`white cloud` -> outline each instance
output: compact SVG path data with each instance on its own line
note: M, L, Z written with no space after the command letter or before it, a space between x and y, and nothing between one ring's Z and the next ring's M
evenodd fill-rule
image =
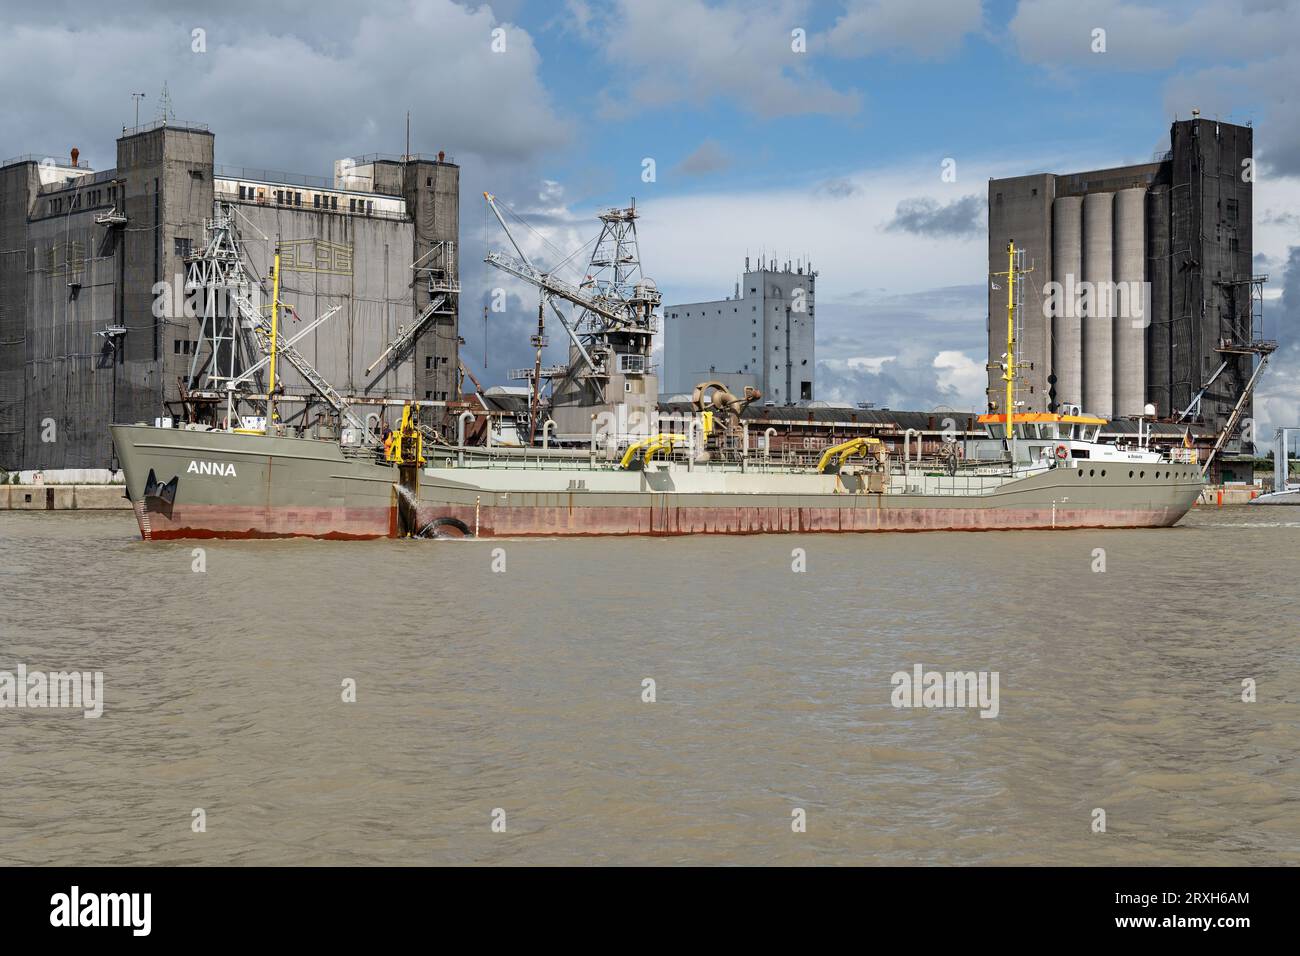
M606 92L605 114L625 116L628 100L638 107L658 108L682 102L705 103L716 97L725 97L758 116L773 117L808 113L853 114L861 108L861 96L857 91L837 89L816 75L808 54L793 52L791 31L807 20L806 2L734 2L712 5L696 0L618 0L595 28L588 17L586 29L598 37L601 54L629 76L626 86Z
M928 59L948 55L957 50L965 36L978 30L982 20L981 0L848 0L845 11L825 37L825 47L833 53L842 56L859 56L896 51L911 53Z
M978 411L984 408L983 384L968 374L967 369L979 364L961 352L945 351L928 360L909 361L899 356L884 357L879 363L857 364L852 360L828 359L818 361L816 393L821 400L854 404L865 401L876 405L901 410L933 410L948 408L960 411Z
M0 104L0 119L16 152L54 150L61 155L75 142L94 166L114 165L113 138L135 117L130 91L146 92L140 121L153 121L160 86L167 81L177 119L207 123L213 129L220 162L326 175L334 158L371 152L402 152L406 109L412 110L413 149L490 156L496 163L523 162L569 141L571 123L558 112L540 78L540 57L527 31L498 20L487 5L472 10L448 0L378 0L365 6L311 7L312 15L298 18L258 5L255 16L238 5L207 7L200 17L163 4L153 14L122 17L115 9L95 10L93 30L64 5L31 7L31 16L0 33L0 86L10 93ZM491 52L491 30L506 29L507 53ZM207 53L191 51L191 30L205 29Z
M1053 73L1072 68L1101 72L1161 72L1166 113L1187 118L1193 108L1234 123L1256 122L1256 150L1261 163L1281 174L1300 175L1300 123L1293 91L1300 85L1300 4L1292 0L1223 0L1192 5L1185 2L1132 3L1121 0L1021 0L1008 27L1022 58ZM1105 30L1105 53L1093 53L1093 30Z
M724 97L749 112L765 118L805 114L853 115L861 111L863 96L857 89L837 87L817 74L818 53L851 59L889 53L930 59L955 52L966 35L981 28L981 0L848 0L832 28L819 34L808 27L817 7L805 0L730 0L716 4L697 0L618 0L606 5L569 0L564 28L598 47L609 63L628 76L624 84L602 92L604 115L625 117L628 107L657 108L679 103L703 104ZM804 29L805 51L795 51L793 30Z
M933 366L938 374L938 385L946 393L957 397L962 408L977 408L982 406L985 400L984 395L988 374L982 361L976 361L964 353L947 349L935 356Z
M1116 69L1150 71L1168 69L1185 57L1258 58L1283 51L1293 44L1298 10L1289 0L1273 3L1256 0L1219 0L1194 6L1182 0L1136 3L1123 0L1021 0L1008 28L1022 57L1031 62L1054 65L1069 64L1104 70ZM1094 52L1093 30L1105 30L1105 52Z
M1266 446L1272 441L1275 427L1300 425L1300 244L1286 250L1284 271L1280 277L1281 293L1266 305L1266 333L1278 340L1281 348L1272 356L1269 366L1261 376L1255 401L1257 445ZM1292 242L1297 240L1292 232Z
M879 375L885 364L897 361L898 355L890 355L877 357L857 356L843 360L844 367L853 370L862 370L874 375Z
M884 225L894 220L901 200L923 197L943 208L970 195L973 183L983 196L988 176L1018 173L1029 160L992 163L973 156L963 160L960 183L941 182L941 156L912 158L888 167L864 169L837 175L833 191L820 182L730 191L719 189L656 198L653 188L639 196L643 258L650 275L658 279L668 301L694 301L726 294L743 266L745 255L808 260L821 273L817 291L818 303L865 289L887 287L896 294L983 282L987 269L987 238L981 230L956 236L887 232ZM660 172L660 184L672 188L675 184Z

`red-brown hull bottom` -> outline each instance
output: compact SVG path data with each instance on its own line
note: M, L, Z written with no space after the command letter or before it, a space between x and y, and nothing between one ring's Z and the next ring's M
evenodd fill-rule
M451 519L446 530L454 531L456 521L470 533L481 537L568 536L667 536L701 534L817 533L1024 530L1085 528L1164 527L1175 524L1182 514L1169 509L1137 510L1022 508L908 508L832 507L825 508L693 507L498 507L434 506L422 501L418 514L422 525L441 519ZM306 537L341 540L371 539L397 536L396 507L267 508L250 506L177 504L170 515L138 509L142 534L148 540L215 538L233 539Z
M338 507L318 508L302 507L275 509L251 506L217 505L175 505L170 516L151 510L143 517L137 512L142 535L147 540L200 539L275 539L305 537L329 540L362 540L396 536L396 507L348 508Z

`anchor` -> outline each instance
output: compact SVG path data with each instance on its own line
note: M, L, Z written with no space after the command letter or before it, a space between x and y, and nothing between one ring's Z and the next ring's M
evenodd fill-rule
M144 507L146 511L161 513L170 519L171 516L179 480L179 476L175 476L164 485L157 480L154 470L150 469L142 495Z

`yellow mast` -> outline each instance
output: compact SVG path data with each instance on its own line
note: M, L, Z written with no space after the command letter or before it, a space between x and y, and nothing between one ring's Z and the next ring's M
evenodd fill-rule
M1007 300L1007 350L1004 365L1003 379L1006 383L1006 394L1004 410L1006 415L1006 433L1009 441L1013 440L1013 431L1012 418L1014 407L1015 350L1015 326L1014 297L1016 276L1015 269L1015 249L1014 240L1008 243Z
M1016 360L1016 335L1015 331L1016 309L1016 284L1021 275L1028 271L1017 268L1017 250L1013 240L1008 245L1008 270L1004 273L994 273L994 275L1005 276L1007 283L1007 349L1002 366L1003 372L1002 377L1006 384L1004 407L1006 437L1013 470L1015 466L1015 436L1013 420L1014 410L1014 386L1017 370L1022 367Z
M280 252L277 244L274 255L272 280L273 292L271 323L269 377L268 396L268 427L272 426L276 418L275 401L274 395L276 386L276 368L279 304L280 278Z

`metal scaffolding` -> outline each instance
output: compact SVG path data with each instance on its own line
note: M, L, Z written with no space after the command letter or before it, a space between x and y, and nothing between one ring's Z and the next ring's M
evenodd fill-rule
M199 297L200 342L194 353L183 396L185 402L211 404L251 398L247 390L263 394L262 369L268 364L271 353L271 323L262 307L254 303L261 297L261 285L249 274L240 246L233 204L216 202L213 218L204 222L209 238L203 250L187 258L186 293ZM296 342L340 310L337 306L312 321L294 337L277 343L276 353L290 363L344 423L363 431L365 424L350 409L350 404L295 346Z

